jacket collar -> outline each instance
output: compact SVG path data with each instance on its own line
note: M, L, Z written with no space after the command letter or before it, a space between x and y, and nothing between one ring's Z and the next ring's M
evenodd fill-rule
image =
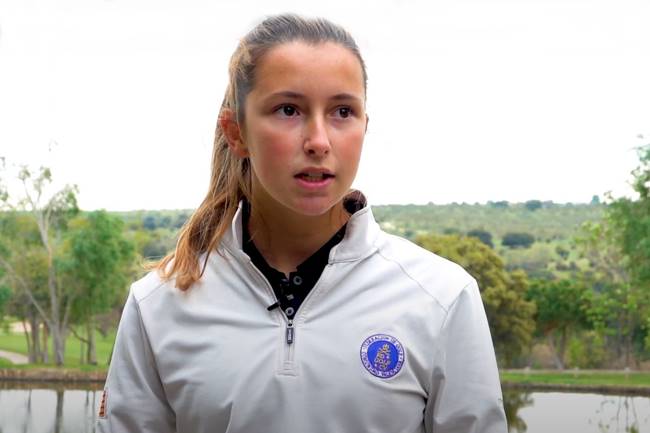
M331 250L330 254L329 263L334 263L360 260L374 253L376 249L376 244L380 229L374 218L372 211L366 200L365 196L360 192L355 190L348 194L344 199L345 208L353 213L347 224L345 235L342 241ZM221 244L232 254L239 258L248 258L243 250L242 219L244 202L240 201L238 208L234 216L230 229L225 232Z

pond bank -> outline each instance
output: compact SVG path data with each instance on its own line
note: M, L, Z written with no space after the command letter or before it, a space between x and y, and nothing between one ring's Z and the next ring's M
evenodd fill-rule
M530 391L550 391L561 392L584 393L593 393L609 395L621 395L644 396L650 396L650 387L640 386L610 385L569 384L560 384L538 383L533 382L525 383L506 381L501 382L503 390L510 389L514 389Z
M90 382L103 383L106 378L106 371L85 371L62 368L0 368L0 381L40 382L66 382L70 383L79 382Z
M582 372L568 371L563 372L551 371L542 371L506 370L501 372L501 381L503 389L521 389L537 391L582 392L588 393L617 394L650 396L650 374L646 373L610 371L586 371ZM9 382L48 382L85 383L104 384L106 377L106 370L83 371L78 369L46 367L21 367L17 368L0 368L0 381Z
M515 388L542 391L581 392L587 392L609 394L620 394L650 396L650 373L646 371L612 370L566 370L562 371L552 370L533 370L523 369L521 370L504 370L500 372L502 387L507 388Z

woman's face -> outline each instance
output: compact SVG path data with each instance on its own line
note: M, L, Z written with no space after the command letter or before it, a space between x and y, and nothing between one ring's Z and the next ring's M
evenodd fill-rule
M251 161L254 202L264 208L283 207L303 215L316 216L324 214L339 202L349 190L357 172L366 126L364 81L360 62L349 50L335 43L323 43L312 45L302 42L292 42L277 46L264 55L256 67L254 88L246 97L244 122L241 131L240 153L249 157Z

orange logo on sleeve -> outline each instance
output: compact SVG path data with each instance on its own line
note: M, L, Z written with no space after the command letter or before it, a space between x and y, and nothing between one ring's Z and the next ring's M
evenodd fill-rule
M106 418L107 406L107 390L105 389L102 394L102 396L99 409L99 418Z

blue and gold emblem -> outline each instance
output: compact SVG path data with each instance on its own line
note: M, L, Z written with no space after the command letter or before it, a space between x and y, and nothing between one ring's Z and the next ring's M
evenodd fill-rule
M394 376L399 372L403 365L405 359L403 345L395 338L386 334L376 334L369 337L362 343L360 353L362 362L365 368L372 374L377 377L386 379Z

